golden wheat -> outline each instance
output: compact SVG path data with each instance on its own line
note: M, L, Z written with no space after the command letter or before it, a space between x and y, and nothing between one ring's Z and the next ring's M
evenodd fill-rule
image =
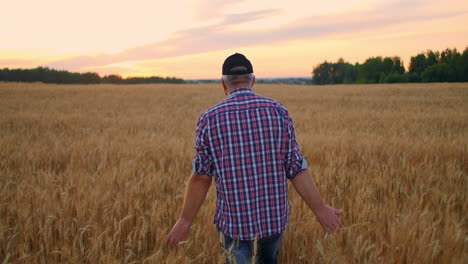
M223 263L223 257L215 227L212 223L215 195L213 186L194 223L189 240L173 252L163 247L165 236L176 220L179 213L185 184L191 171L195 127L199 114L225 96L218 85L60 85L0 83L0 263ZM467 200L468 84L396 84L389 85L290 86L278 85L258 85L254 87L258 93L274 98L287 106L296 125L296 133L303 153L307 156L322 196L332 206L344 209L343 227L332 235L325 235L309 210L294 190L290 190L291 217L280 251L280 263L467 263Z

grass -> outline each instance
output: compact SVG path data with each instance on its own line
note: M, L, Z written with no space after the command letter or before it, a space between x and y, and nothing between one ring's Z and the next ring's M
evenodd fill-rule
M215 227L212 223L215 195L213 186L194 223L189 240L173 252L163 247L165 237L179 215L184 187L191 170L195 127L199 113L225 97L219 85L68 85L0 83L0 263L223 263L223 257ZM258 85L254 87L258 93L274 98L287 106L295 123L297 136L303 152L307 157L322 196L330 205L344 210L343 227L332 235L325 235L307 207L294 190L290 189L291 216L280 250L280 263L467 263L468 159L468 84L396 84L389 85L290 86L278 85Z

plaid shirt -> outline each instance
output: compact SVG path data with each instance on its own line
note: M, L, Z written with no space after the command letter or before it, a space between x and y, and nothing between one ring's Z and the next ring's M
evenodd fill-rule
M193 163L193 173L214 176L217 194L216 211L213 222L227 235L233 238L243 240L253 240L281 233L285 229L289 215L287 179L291 179L308 166L304 156L300 152L295 136L293 123L286 108L281 104L271 99L255 94L250 88L238 88L231 92L226 99L205 111L200 117L197 126L195 149L196 153Z

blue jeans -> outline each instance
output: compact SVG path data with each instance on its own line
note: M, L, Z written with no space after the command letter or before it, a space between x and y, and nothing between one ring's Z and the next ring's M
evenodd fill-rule
M222 232L218 229L220 235L222 247L224 248L226 256L226 263L231 264L246 264L250 263L263 264L277 264L278 262L277 258L282 237L282 233L268 237L263 238L256 241L246 240L241 240L233 239ZM252 261L255 255L255 262Z

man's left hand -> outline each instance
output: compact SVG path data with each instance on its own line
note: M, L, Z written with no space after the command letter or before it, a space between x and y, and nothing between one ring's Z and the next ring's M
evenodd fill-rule
M170 248L171 249L175 248L180 242L185 240L188 236L190 231L190 226L191 226L190 222L187 221L181 218L180 218L173 227L166 239L166 246Z
M338 216L344 213L342 212L344 211L330 207L326 204L325 206L315 212L317 220L321 225L324 231L330 233L336 230L341 224L341 222Z

